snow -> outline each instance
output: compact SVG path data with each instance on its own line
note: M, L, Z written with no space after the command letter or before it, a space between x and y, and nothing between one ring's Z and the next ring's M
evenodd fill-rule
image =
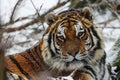
M24 45L15 45L10 49L8 50L7 54L10 54L20 52L30 47L31 46L38 40L42 37L42 36L41 32L40 34L34 34L34 30L31 29L34 27L38 27L40 29L43 27L35 25L34 26L30 26L30 27L25 29L25 30L18 31L11 33L5 33L4 36L9 36L7 35L14 36L14 39L15 43L18 43L23 41L30 40L30 42ZM109 51L116 40L120 34L120 30L118 29L104 28L103 31L105 39L105 49L107 53L107 57L108 56L112 54L109 54ZM0 0L0 2L2 2L0 10L1 11L0 16L3 23L5 23L9 21L9 18L11 14L12 9L13 11L13 7L14 7L17 0ZM23 0L22 5L20 5L18 6L18 10L16 11L14 19L16 19L20 17L27 16L31 15L35 13L35 10L31 2L31 0ZM39 13L42 14L52 7L53 6L55 6L58 1L59 0L49 0L51 1L45 0L34 0L33 2L37 9L42 5L42 8ZM95 16L94 21L96 24L105 20L108 20L111 16L111 14L108 10L106 14L101 16L96 12L94 14ZM106 24L106 26L110 27L111 26L115 27L119 27L120 23L118 20L113 21L115 22L110 22L110 24ZM68 9L67 6L70 4L68 3L67 5L62 7L57 10L53 11L56 13L60 12L60 11ZM9 27L13 27L17 26L16 27L21 24L26 23L24 22L26 21L22 22L9 26ZM113 60L111 57L110 60L107 60L108 62ZM100 25L98 26L104 27L104 25ZM115 54L113 58L117 57L116 56ZM46 24L43 25L47 26ZM60 0L63 1L65 0Z

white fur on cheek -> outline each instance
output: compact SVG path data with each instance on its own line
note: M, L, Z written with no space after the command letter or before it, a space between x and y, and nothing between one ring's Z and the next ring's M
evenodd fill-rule
M41 50L42 48L42 55L44 60L46 61L46 58L49 59L51 58L51 55L48 45L49 47L48 42L48 36L50 35L46 34L43 38L43 42L42 46ZM46 56L47 54L47 58Z
M50 46L53 52L56 53L53 40L51 40L51 45Z

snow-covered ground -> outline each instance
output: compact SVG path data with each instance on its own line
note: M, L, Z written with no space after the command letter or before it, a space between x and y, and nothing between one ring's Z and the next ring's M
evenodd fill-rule
M33 34L34 31L30 28L36 27L41 28L41 26L38 27L38 25L33 25L35 26L31 26L24 30L18 31L11 33L5 33L4 36L8 36L9 35L14 36L14 39L15 43L24 42L24 41L28 41L29 42L24 45L23 44L19 45L15 45L11 48L8 50L7 54L10 54L23 51L24 50L35 44L35 42L41 38L42 36L41 32L40 34ZM9 21L9 18L11 14L11 10L12 11L15 4L17 0L0 0L0 14L2 22L5 23ZM103 31L105 39L105 49L108 54L106 55L111 55L108 52L118 37L119 35L120 37L120 29L114 29L108 28L104 28ZM35 13L35 10L31 2L31 0L23 0L22 5L19 6L17 11L16 11L14 19L16 19L20 17L31 15ZM35 5L37 9L38 8L42 5L42 9L40 10L40 14L44 13L46 11L52 7L53 6L55 6L58 1L59 0L33 0L34 5ZM95 16L94 22L96 23L96 24L105 20L108 20L110 18L111 14L108 10L106 14L101 16L99 15L97 14L99 13L94 13L94 15L97 15L99 16ZM120 23L120 22L116 20L117 21L112 22L109 24L107 24L108 27L112 26L117 27L119 27ZM55 13L62 11L62 10L66 10L67 8L66 6L70 4L68 2L68 4L60 9L55 11ZM8 27L13 27L19 25L19 24L23 24L25 22L23 22L13 25L12 25ZM100 25L98 26L104 27L104 25ZM46 23L45 26L47 26ZM60 0L63 1L65 0Z

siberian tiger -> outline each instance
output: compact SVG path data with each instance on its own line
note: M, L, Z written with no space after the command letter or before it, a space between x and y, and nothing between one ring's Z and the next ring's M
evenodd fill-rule
M92 18L92 14L90 8L86 7L80 10L75 10L73 9L64 11L58 14L48 14L46 17L46 21L49 25L38 45L37 45L18 54L9 55L5 57L7 65L7 70L11 73L17 74L19 76L26 80L47 80L46 77L49 76L56 78L60 76L66 76L70 75L73 71L77 69L73 78L75 80L111 80L106 64L105 60L106 58L106 54L104 50L104 42L103 37L101 32L96 26L93 22ZM45 76L44 78L41 76Z

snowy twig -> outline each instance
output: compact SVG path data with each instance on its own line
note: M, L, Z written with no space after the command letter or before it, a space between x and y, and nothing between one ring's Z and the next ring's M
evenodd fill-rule
M40 19L39 16L36 18L26 23L21 25L16 28L4 28L4 32L12 32L16 31L21 30L29 26L39 22L44 22L44 18L46 14L47 14L60 7L65 5L69 0L59 3L59 5L54 6L51 8L46 12L40 16Z
M105 24L105 25L112 21L113 21L117 19L118 18L114 17L112 18L111 18L105 21L97 23L98 24Z
M14 7L10 17L10 21L8 21L12 23L13 21L13 17L18 6L19 4L20 6L20 3L24 0L18 0L16 4L15 3L15 7Z
M107 5L109 10L116 15L119 20L120 23L120 16L117 12L115 5L116 4L111 4L106 0L105 1Z
M120 29L120 27L96 27L98 28L102 28L102 29L106 28L115 29Z
M21 17L11 22L8 22L4 24L1 24L1 27L3 27L14 24L18 22L30 19L33 19L34 18L36 14L32 14L34 15L30 15L25 17Z
M40 16L39 11L34 4L32 0L31 1L31 2L33 6L36 11L36 13L39 17Z
M30 42L30 40L27 40L25 41L20 42L14 44L16 45L22 45Z

